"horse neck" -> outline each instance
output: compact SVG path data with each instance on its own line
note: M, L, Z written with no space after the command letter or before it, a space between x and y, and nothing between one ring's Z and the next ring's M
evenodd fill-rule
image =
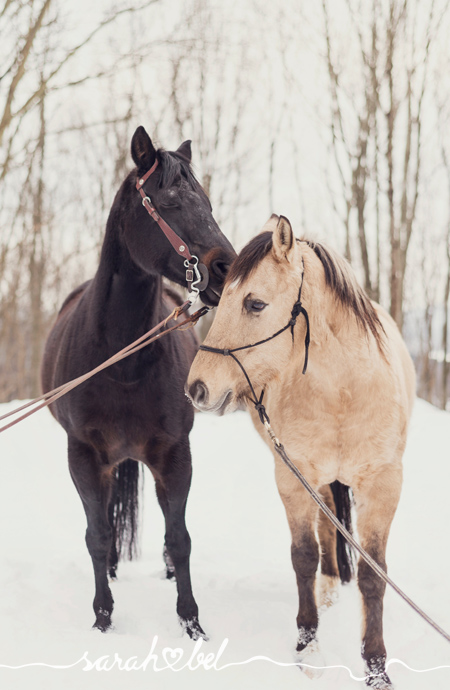
M362 364L370 361L372 366L379 357L379 352L371 336L365 334L358 324L354 316L347 307L341 304L330 287L326 285L322 264L311 248L307 247L302 254L305 268L304 283L302 291L302 302L308 313L310 324L311 336L310 355L308 369L312 371L317 370L336 380L340 378L347 380L352 377L352 373L357 363Z
M134 263L120 238L120 229L121 221L119 213L113 207L108 220L98 269L92 284L94 307L92 311L95 327L113 350L120 349L137 338L163 319L162 286L162 279L161 275L145 273Z

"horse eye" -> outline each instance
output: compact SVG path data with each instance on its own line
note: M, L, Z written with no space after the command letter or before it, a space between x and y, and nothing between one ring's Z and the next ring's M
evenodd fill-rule
M247 312L252 313L257 313L262 312L267 305L267 304L262 301L263 300L247 298L244 303Z
M174 189L170 189L161 195L158 201L160 207L166 209L172 209L180 207L180 197L178 193L178 190Z

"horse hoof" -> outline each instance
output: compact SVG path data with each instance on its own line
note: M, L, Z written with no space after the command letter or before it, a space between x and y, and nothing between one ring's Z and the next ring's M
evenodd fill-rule
M310 642L300 651L297 650L295 658L300 670L308 677L311 679L316 679L322 676L325 666L325 660L319 649L318 641L315 639Z
M190 619L182 619L180 616L180 623L183 628L191 639L195 641L202 639L208 642L209 638L203 630L199 622L197 616Z
M96 620L93 626L93 629L97 629L104 633L109 631L112 627L111 617L111 613L105 610L101 609L96 613Z
M394 686L391 681L386 672L383 672L382 674L375 676L366 676L366 685L371 688L375 690L393 690Z
M385 658L374 658L369 660L365 664L365 676L366 674L365 682L367 686L376 690L393 690L394 687L385 669Z

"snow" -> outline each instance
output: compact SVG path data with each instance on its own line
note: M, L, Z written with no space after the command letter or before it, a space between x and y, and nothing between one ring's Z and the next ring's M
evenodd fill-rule
M318 690L363 688L363 672L360 650L361 616L359 594L355 582L341 588L339 601L321 616L319 631L320 650L328 667L320 679L311 680L292 665L296 635L297 591L290 559L290 540L285 514L274 483L272 456L255 431L247 414L240 412L224 418L198 414L191 438L194 463L193 484L188 504L187 521L193 544L191 564L194 592L200 608L200 620L211 641L195 643L182 634L175 612L176 586L162 578L163 523L149 472L145 480L141 559L121 564L112 590L115 601L114 631L106 635L92 629L93 571L84 541L85 519L80 500L70 480L66 461L65 434L46 410L1 435L0 538L0 684L3 689L127 688L184 689L303 689ZM390 537L387 560L391 577L446 630L450 630L448 526L450 522L450 416L418 399L415 409L406 454L403 492ZM450 686L450 647L393 592L388 591L385 598L385 638L389 659L398 659L388 670L397 690L446 689ZM405 665L420 671L440 666L448 667L417 674ZM18 404L0 405L0 413Z

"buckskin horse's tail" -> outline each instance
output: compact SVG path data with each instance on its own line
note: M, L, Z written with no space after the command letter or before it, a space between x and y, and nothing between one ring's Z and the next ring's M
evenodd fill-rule
M110 520L113 531L113 537L117 553L117 560L124 559L132 560L138 553L138 528L139 506L139 481L140 467L137 461L127 459L117 467L112 493L110 507Z
M337 518L350 533L352 532L351 511L351 488L335 480L330 486L333 495L336 511ZM353 562L353 550L341 533L337 530L337 537L336 552L340 578L342 583L346 583L351 581L354 569Z

